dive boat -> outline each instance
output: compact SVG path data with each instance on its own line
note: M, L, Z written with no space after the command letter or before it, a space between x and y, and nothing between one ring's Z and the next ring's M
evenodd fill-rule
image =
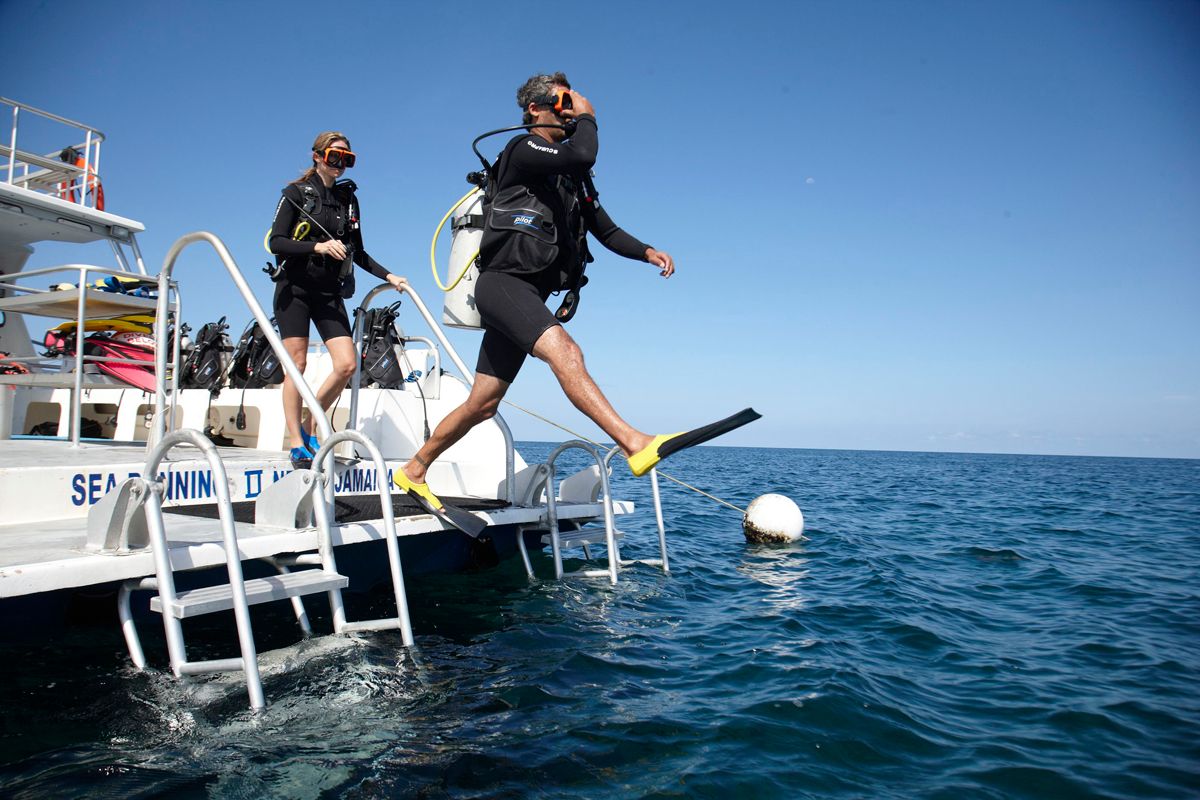
M360 368L330 416L323 413L312 390L331 370L327 354L315 347L301 376L225 245L211 232L188 233L174 242L157 273L148 270L136 240L144 225L103 208L100 130L2 97L14 125L0 151L0 514L0 612L10 619L33 601L100 589L111 591L132 662L146 667L140 641L160 613L174 675L242 670L254 709L264 705L248 605L290 599L302 633L311 633L301 596L326 594L335 633L393 628L412 644L403 575L461 569L485 560L519 553L531 578L535 574L528 550L551 545L555 578L564 577L563 548L598 544L606 547L607 564L564 574L617 579L622 565L613 518L633 512L633 503L612 499L607 482L615 452L576 439L557 446L544 464L525 463L501 415L475 428L432 466L429 487L461 516L432 513L392 487L391 474L417 450L432 428L467 396L473 377L416 291L405 292L405 306L428 327L428 335L406 335L396 323L396 355L408 376L396 389L367 385ZM181 251L194 245L209 248L228 273L230 298L236 291L286 373L294 378L323 445L310 469L295 469L289 459L279 388L180 388L182 368L189 356L180 313L184 284L172 272ZM181 622L196 615L230 611L237 620L239 651L235 658L188 661ZM33 245L47 241L109 244L116 262L107 266L79 263L25 270ZM378 620L348 621L341 593L391 581L396 616ZM18 123L28 117L57 126L62 138L48 154L22 148ZM119 332L141 324L149 357L111 346ZM583 451L590 466L560 480L555 468L561 453ZM646 561L668 570L656 473L650 472L662 558ZM50 326L55 345L40 353L30 336ZM361 312L392 287L384 284L367 293ZM357 313L354 343L361 348L364 313Z

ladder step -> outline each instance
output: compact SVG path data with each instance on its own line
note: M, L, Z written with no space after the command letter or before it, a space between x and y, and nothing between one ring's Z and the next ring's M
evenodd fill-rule
M220 659L182 662L179 666L180 674L187 675L197 675L215 672L245 671L245 661L241 658L229 658L227 659Z
M253 605L298 596L345 588L349 582L345 576L320 570L304 570L290 573L249 580L244 583L248 604ZM232 587L227 583L178 593L176 602L170 605L168 611L172 616L182 619L232 609L234 605ZM151 598L150 609L162 614L165 605L160 595Z
M565 547L598 544L605 544L607 540L605 528L601 526L597 527L588 526L574 531L560 532L559 537L561 545ZM551 544L552 538L549 533L541 537L542 545ZM614 529L614 538L618 540L624 537L623 532L618 529Z
M382 619L367 620L344 623L339 633L367 632L370 631L393 630L401 629L401 621L397 618L380 618Z

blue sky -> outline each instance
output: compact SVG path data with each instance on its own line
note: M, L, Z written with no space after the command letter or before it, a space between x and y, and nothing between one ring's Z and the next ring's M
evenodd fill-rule
M94 125L107 135L102 163L109 210L145 222L142 250L155 268L178 235L203 228L224 238L265 304L270 302L261 243L281 186L301 170L316 131L340 128L352 137L367 250L394 271L408 276L431 307L441 305L426 256L432 230L476 164L468 146L477 132L518 122L514 90L531 73L561 69L596 106L602 139L596 181L608 211L627 230L674 255L680 271L672 280L599 249L579 314L570 326L602 387L630 422L648 431L683 430L751 404L766 417L722 442L758 446L1199 457L1200 432L1200 4L1188 2L824 2L712 4L657 2L582 4L35 2L0 0L0 94ZM177 268L193 326L227 313L239 328L248 318L212 257L193 247ZM591 436L597 431L564 400L545 366L534 363L521 374L509 397ZM563 435L511 409L504 413L518 438L555 440ZM42 247L29 267L79 259L53 247ZM472 366L479 335L454 332L453 341Z

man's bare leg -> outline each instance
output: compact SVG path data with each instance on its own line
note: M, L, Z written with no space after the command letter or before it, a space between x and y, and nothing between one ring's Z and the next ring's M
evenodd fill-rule
M620 417L587 371L580 348L561 326L556 325L546 330L534 345L533 355L549 365L567 396L577 408L591 419L629 455L651 444L653 437L630 426ZM402 469L414 483L423 483L430 464L476 425L493 417L511 384L486 374L478 374L467 400L447 415L437 426L431 437Z
M402 469L409 479L416 483L424 483L428 467L446 450L462 438L476 425L493 417L497 411L501 401L511 384L493 376L480 373L476 375L475 381L467 400L448 414L436 427L431 437Z
M534 346L532 355L548 363L568 398L583 413L599 426L629 456L650 444L654 438L632 427L621 418L587 371L582 351L561 325L555 325L545 331Z

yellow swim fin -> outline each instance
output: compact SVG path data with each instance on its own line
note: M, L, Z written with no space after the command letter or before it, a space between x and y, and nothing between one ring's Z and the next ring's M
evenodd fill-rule
M447 524L474 538L478 537L487 527L488 523L466 510L446 503L433 494L426 483L414 483L400 468L396 468L393 477L393 483L415 500L426 511L442 520Z
M104 331L150 333L153 329L156 316L147 314L131 314L116 318L84 320L84 331ZM50 330L62 333L74 332L76 325L75 321L63 322Z
M664 458L680 450L703 443L743 426L762 417L750 407L731 416L705 426L682 433L658 435L644 448L628 457L628 462L634 475L639 477L650 471Z

